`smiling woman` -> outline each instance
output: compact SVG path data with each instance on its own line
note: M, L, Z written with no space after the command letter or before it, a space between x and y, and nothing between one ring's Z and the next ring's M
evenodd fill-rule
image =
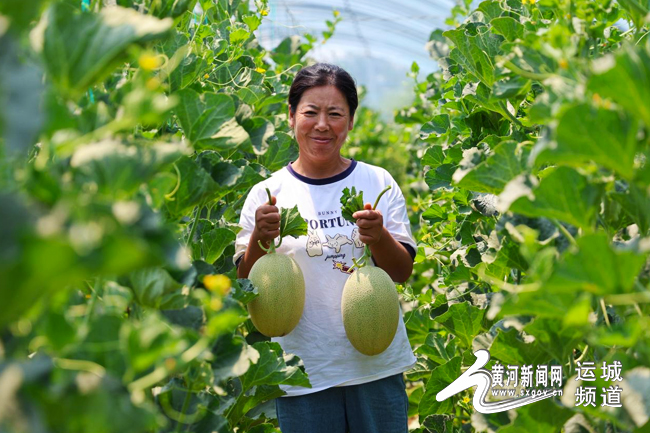
M340 152L348 133L353 128L353 115L343 94L333 85L312 88L305 91L297 106L290 108L289 119L290 125L294 132L299 146L300 156L292 165L293 169L302 175L314 178L325 178L342 171L350 165L351 161L341 156Z
M289 334L272 340L280 343L285 352L296 354L302 359L312 387L281 386L288 395L277 400L278 421L283 432L344 433L348 430L358 432L406 432L408 403L402 375L415 361L400 313L397 332L391 344L385 351L373 356L364 355L354 348L346 335L341 312L342 293L355 257L359 257L368 246L376 266L381 268L395 281L404 282L412 272L416 245L412 238L403 195L391 175L384 169L342 156L341 151L348 134L353 128L358 99L354 79L337 65L317 64L303 69L296 76L289 92L289 122L299 147L299 158L252 188L242 209L234 259L238 264L238 277L247 278L251 268L265 253L259 243L269 244L280 233L280 215L276 203L284 208L298 207L301 216L309 222L309 235L284 239L277 252L291 255L301 268L305 281L305 304L300 322ZM353 187L364 191L367 197L377 197L384 188L390 190L375 211L370 204L353 214L356 224L346 224L342 217L340 200L344 189Z

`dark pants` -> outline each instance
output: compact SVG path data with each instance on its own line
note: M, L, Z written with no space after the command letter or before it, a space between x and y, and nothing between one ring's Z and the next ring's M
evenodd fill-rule
M282 433L408 433L407 423L408 402L402 373L382 379L358 385L331 388L318 392L296 397L283 397L276 399L276 407L280 428Z

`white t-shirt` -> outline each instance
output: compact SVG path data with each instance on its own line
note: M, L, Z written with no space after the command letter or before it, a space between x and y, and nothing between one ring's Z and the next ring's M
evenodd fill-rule
M364 194L364 202L373 204L380 192L389 184L393 187L381 197L377 209L382 212L384 225L395 239L407 247L413 257L416 250L401 190L390 174L382 168L352 160L351 166L338 175L325 179L313 179L298 175L289 165L253 187L246 200L241 213L240 222L242 229L236 237L235 263L244 254L255 225L255 212L258 207L268 202L266 187L277 200L276 207L290 208L296 205L302 217L308 221L309 232L307 236L284 238L278 252L291 255L303 271L306 285L305 305L302 317L296 328L286 336L272 339L280 344L286 353L293 353L302 359L312 387L280 386L290 396L308 394L336 386L361 384L406 371L412 367L416 360L409 343L401 313L396 335L390 347L379 355L368 356L356 351L347 338L341 316L341 295L348 276L347 269L353 265L352 257L360 258L363 254L363 244L359 239L357 226L342 218L340 199L344 188L353 186Z

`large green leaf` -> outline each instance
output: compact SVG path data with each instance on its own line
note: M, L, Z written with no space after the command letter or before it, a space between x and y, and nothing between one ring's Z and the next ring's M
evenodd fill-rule
M593 161L614 171L623 178L632 178L634 173L634 159L637 149L637 136L638 126L634 119L628 117L623 113L602 108L594 108L587 104L582 104L569 108L560 118L556 133L557 147L543 150L537 158L537 162L547 162L578 166Z
M499 17L491 20L490 23L492 31L501 35L508 41L511 42L523 37L524 33L524 26L512 17Z
M275 132L275 140L271 137L267 139L268 146L264 154L260 158L260 163L272 172L276 171L282 168L291 161L295 161L298 156L298 148L293 139L288 134L281 132Z
M209 263L212 263L218 259L223 253L226 247L234 242L236 236L234 232L226 228L215 228L201 235L202 245L204 260Z
M208 149L227 150L236 148L250 139L245 129L237 123L235 116L235 104L231 97L225 94L209 93L200 94L191 89L183 89L176 94L180 97L180 102L176 108L177 115L186 136L195 147L201 149Z
M283 351L278 343L263 342L253 344L253 347L259 352L260 356L256 363L252 364L248 370L240 379L244 392L255 386L262 385L276 385L283 384L306 387L311 387L307 376L301 369L298 362L299 358L292 356L283 357Z
M205 59L196 53L185 34L179 33L175 33L173 37L166 41L161 47L162 51L169 59L161 68L158 77L161 81L165 81L169 86L170 92L175 92L188 86L197 80L199 77L209 66Z
M203 168L188 157L182 157L176 163L180 177L177 191L166 201L166 208L171 215L175 217L182 216L184 212L199 204L204 204L211 200L216 200L223 196L224 192L222 187L214 181L212 177Z
M545 400L535 402L529 405L516 409L517 416L512 423L497 430L498 433L517 433L521 432L540 433L555 433L559 431L559 427L563 425L567 420L573 416L572 411L555 403L552 399L543 399Z
M632 183L626 193L613 193L612 196L621 206L625 212L638 226L641 233L647 233L650 228L650 198L647 193Z
M134 292L135 298L141 305L154 308L159 308L169 302L174 295L178 294L182 286L171 277L167 271L161 268L149 268L132 272L129 276L131 288Z
M80 186L92 184L102 193L118 198L126 198L135 193L142 184L147 182L158 172L164 169L186 152L180 144L168 143L154 143L126 145L118 141L108 139L101 142L89 144L76 149L70 161L75 182Z
M442 315L435 318L435 321L439 323L452 333L461 341L464 347L471 348L471 343L474 337L484 330L484 319L485 311L471 305L467 302L462 302L450 306L447 312Z
M524 171L529 152L527 147L518 145L515 141L506 141L496 146L493 154L473 168L459 179L456 179L456 174L454 174L454 179L460 187L474 191L496 194L500 193L508 182Z
M50 78L63 90L75 97L110 74L117 65L127 59L128 49L135 44L139 45L165 37L173 24L172 20L168 18L161 20L154 17L142 14L130 8L124 8L117 6L103 8L100 13L79 13L64 2L55 2L43 17L44 26L36 28L40 31L44 27L44 33L35 33L33 40L37 49L41 50Z
M650 54L647 47L626 45L616 53L600 59L594 63L594 73L589 79L588 88L602 97L611 99L630 113L640 116L648 127L650 124Z
M0 141L4 140L9 151L23 155L28 146L33 145L44 122L43 101L43 70L31 62L24 62L19 59L18 44L8 37L0 37ZM22 6L26 9L30 8Z
M583 236L577 240L578 251L565 253L551 277L545 286L547 290L560 291L577 291L584 290L599 295L622 293L629 293L633 288L635 279L646 261L647 254L639 254L633 251L613 248L606 234L602 233Z
M542 179L538 187L532 191L533 199L526 196L521 197L511 204L509 211L519 213L532 217L544 217L552 219L557 219L588 230L592 227L598 209L596 205L599 201L601 194L601 188L590 183L588 179L569 167L559 167Z
M436 401L436 395L453 382L461 375L461 358L457 356L446 363L433 369L430 377L426 383L426 390L420 401L419 408L420 419L424 419L427 415L450 413L454 413L455 401L459 397L455 396L441 402Z
M485 26L476 25L472 23L457 29L449 30L442 34L450 40L451 40L455 47L450 53L450 57L467 69L467 71L490 88L494 84L496 75L495 66L495 58L499 51L499 47L502 40L501 36L486 31Z
M552 319L536 318L532 323L527 325L524 329L526 333L535 337L535 344L547 353L552 355L554 360L558 362L563 362L567 357L571 355L575 346L585 338L585 332L590 325L583 327L565 326L560 320ZM589 308L582 312L584 318L572 317L571 320L583 320L583 322L588 322ZM574 309L570 314L577 315Z
M540 346L537 342L525 342L522 335L515 329L509 329L505 331L500 328L490 346L489 350L492 357L499 360L505 365L520 365L529 364L536 365L544 362L548 359L548 355Z
M283 384L296 386L311 387L306 374L299 368L299 358L292 356L283 357L282 349L278 343L262 342L253 344L253 348L259 352L259 359L251 359L251 364L249 368L240 378L242 389L235 403L228 411L228 418L232 425L236 424L246 412L264 401L285 395L278 385Z

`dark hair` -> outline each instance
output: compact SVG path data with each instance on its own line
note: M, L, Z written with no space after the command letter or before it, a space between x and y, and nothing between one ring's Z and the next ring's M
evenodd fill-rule
M312 88L321 86L332 85L336 87L346 98L349 108L351 117L353 117L358 105L358 97L355 82L348 72L338 66L325 63L317 63L300 70L295 77L291 86L288 99L291 112L294 114L304 92Z

